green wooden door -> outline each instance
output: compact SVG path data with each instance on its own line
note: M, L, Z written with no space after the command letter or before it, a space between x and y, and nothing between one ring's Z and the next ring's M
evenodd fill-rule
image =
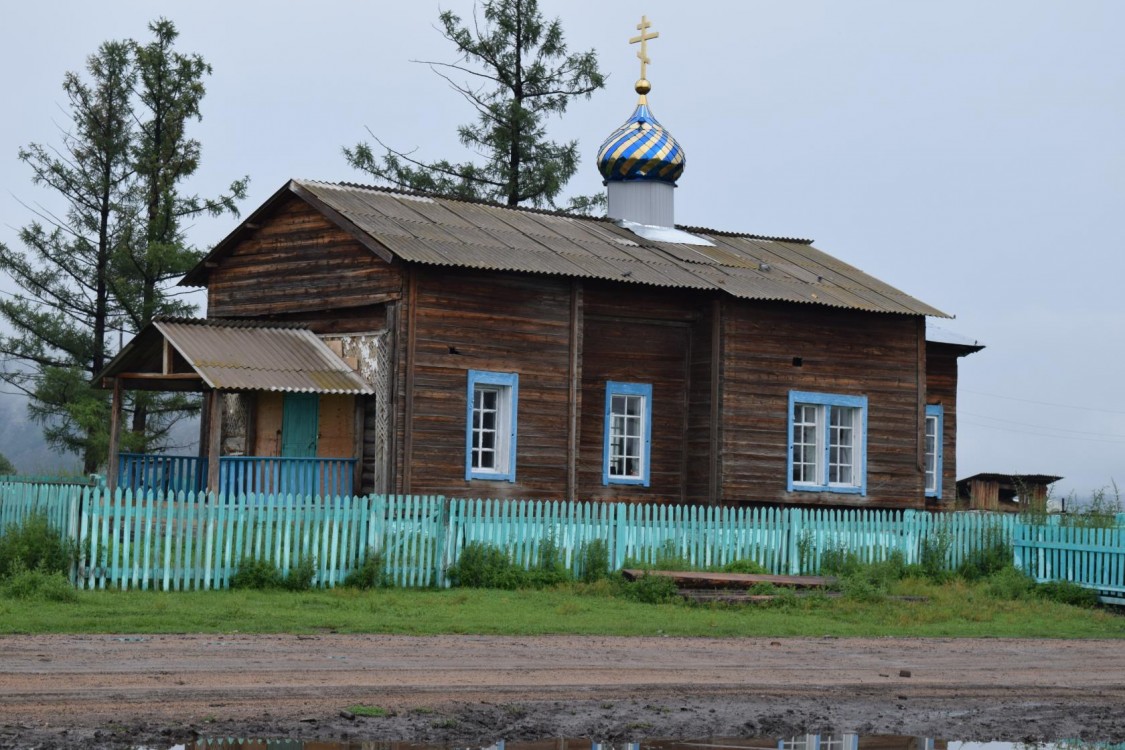
M319 394L293 393L285 393L283 401L281 456L286 457L316 457L317 449Z

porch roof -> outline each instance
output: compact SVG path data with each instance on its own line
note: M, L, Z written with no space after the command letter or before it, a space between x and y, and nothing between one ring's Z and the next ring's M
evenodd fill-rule
M245 390L348 394L371 394L374 388L310 330L300 325L258 324L254 322L172 318L157 320L144 328L117 355L94 380L103 387L109 387L115 377L127 381L130 388L161 390Z

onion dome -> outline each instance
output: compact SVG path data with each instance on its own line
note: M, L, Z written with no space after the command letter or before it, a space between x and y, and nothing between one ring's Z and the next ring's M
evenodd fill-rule
M684 151L668 131L658 122L649 109L646 95L650 89L648 81L642 78L635 87L641 98L632 116L603 143L598 152L598 168L606 181L653 181L674 184L682 175L685 164Z

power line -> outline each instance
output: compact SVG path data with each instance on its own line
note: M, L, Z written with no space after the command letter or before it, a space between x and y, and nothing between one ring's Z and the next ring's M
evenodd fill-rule
M1109 440L1094 438L1089 438L1070 435L1063 435L1015 429L1001 426L974 422L970 420L963 420L964 423L973 426L1027 436L1042 437L1054 439L1058 439L1100 443L1114 445L1125 445L1125 439L1119 440Z
M963 411L958 411L958 416L968 416L1037 429L1072 433L1080 435L1099 437L1105 437L1125 440L1125 434L1109 433L1102 433L1085 430L1076 430L1048 425L1036 424L1023 422Z
M965 388L960 388L961 391L1000 399L1046 406L1109 414L1125 415L1125 411L1118 411L1107 409L1100 407L1089 407L1064 404L1027 399L983 392Z

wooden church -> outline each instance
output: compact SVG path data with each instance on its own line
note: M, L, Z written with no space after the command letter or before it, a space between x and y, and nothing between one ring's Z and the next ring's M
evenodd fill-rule
M140 333L108 366L101 382L115 391L115 416L120 414L121 392L130 388L195 389L206 396L200 455L183 482L234 491L388 492L486 498L526 498L710 504L780 504L912 508L952 503L955 494L957 360L981 346L926 338L926 319L946 314L815 248L807 241L676 225L673 193L684 169L684 151L648 109L649 83L641 76L637 108L598 150L598 167L608 189L608 218L591 218L357 185L291 180L226 237L180 283L207 287L207 320L159 321ZM119 455L115 446L110 480L122 486L174 481L171 457Z

